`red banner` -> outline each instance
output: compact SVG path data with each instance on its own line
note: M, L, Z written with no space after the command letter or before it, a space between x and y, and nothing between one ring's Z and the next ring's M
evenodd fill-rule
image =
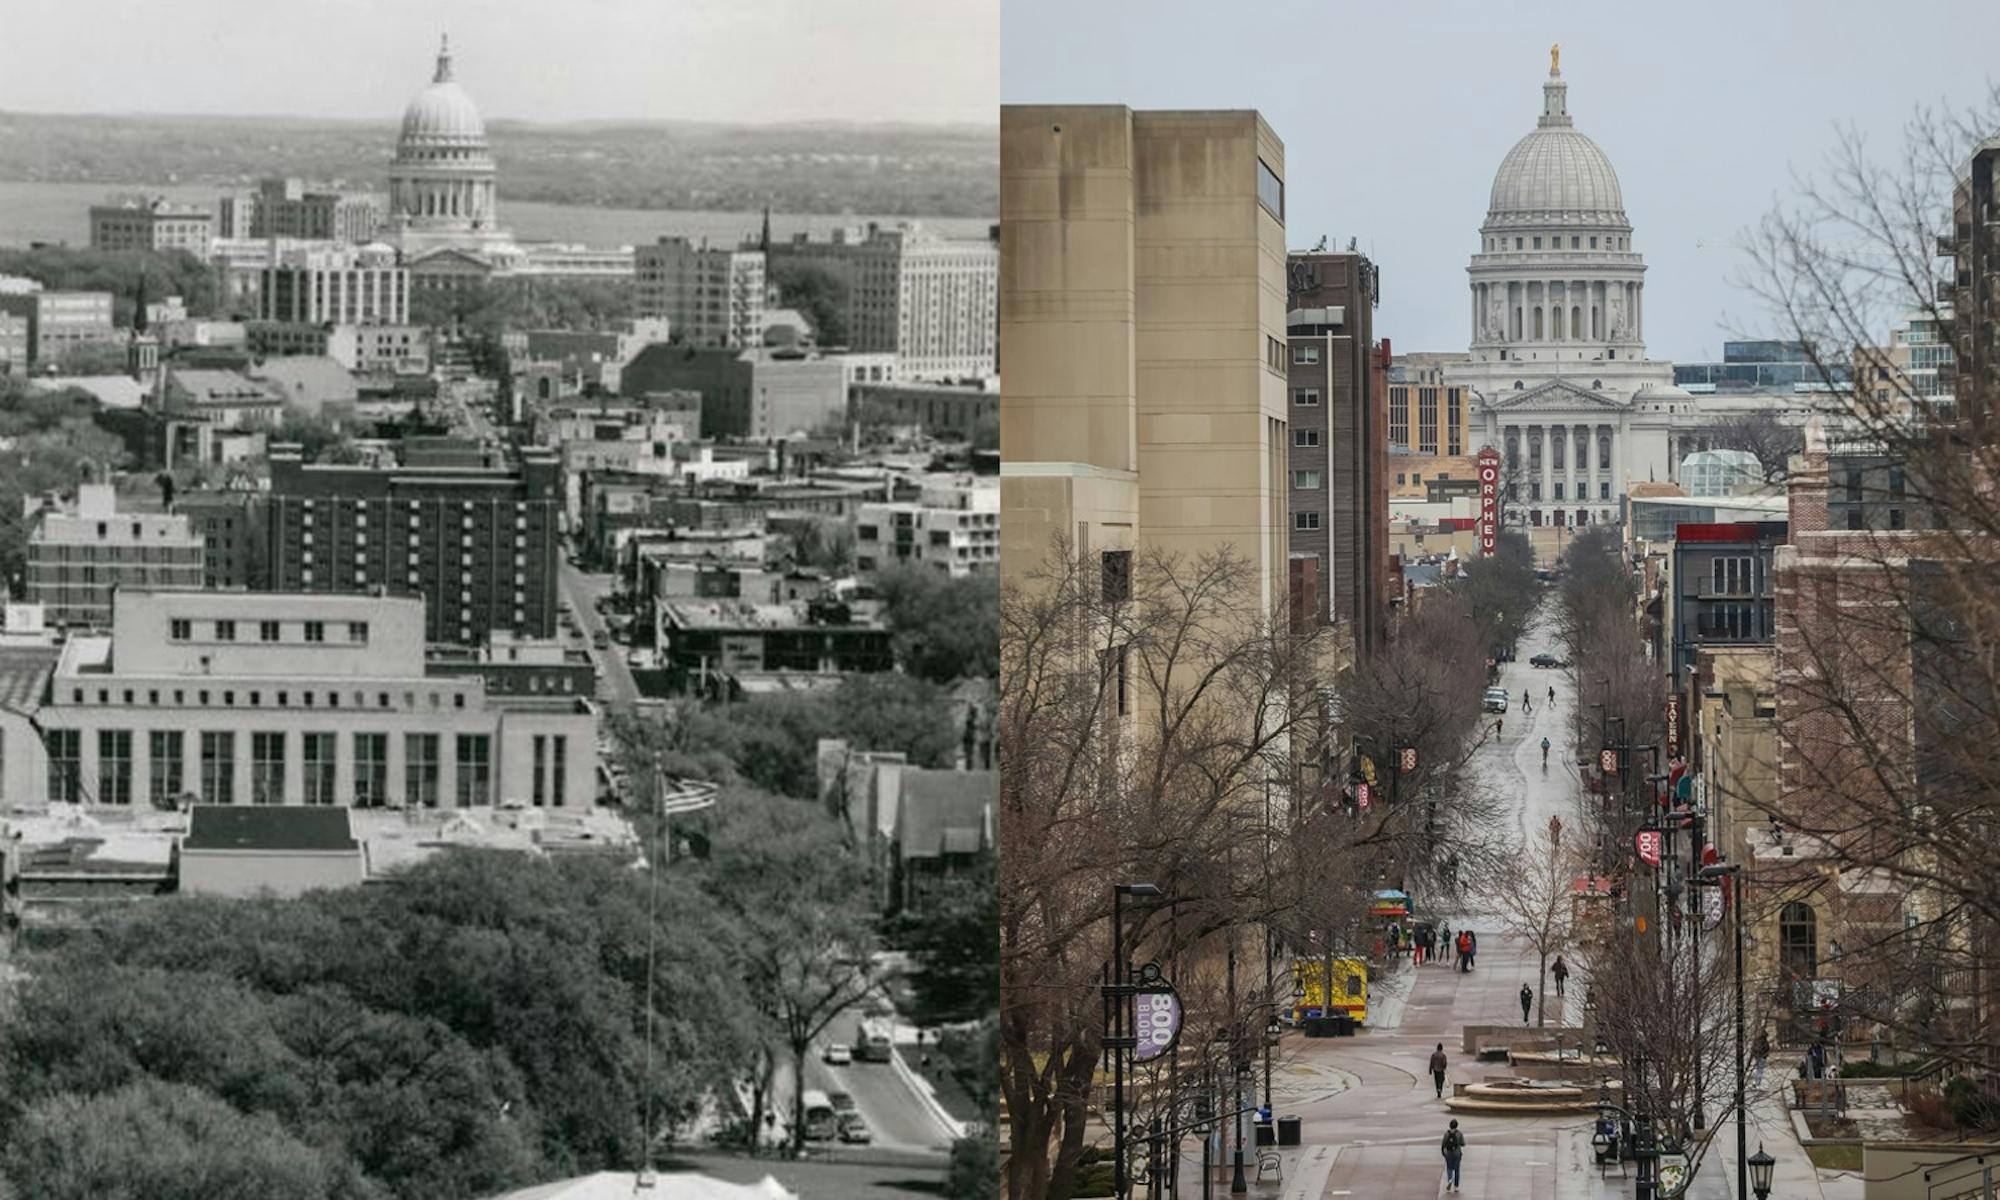
M1665 702L1665 731L1668 756L1679 756L1681 746L1681 707L1679 694L1669 695Z
M1357 806L1361 811L1369 808L1371 788L1366 782L1355 784L1354 790Z
M1400 771L1406 774L1415 772L1418 765L1418 753L1414 747L1405 747L1400 752Z
M1651 866L1658 866L1661 860L1662 834L1656 830L1640 830L1636 835L1636 848L1640 859Z
M1479 545L1482 556L1490 556L1496 553L1499 509L1500 453L1495 449L1487 446L1476 457L1476 464L1480 501L1478 524Z

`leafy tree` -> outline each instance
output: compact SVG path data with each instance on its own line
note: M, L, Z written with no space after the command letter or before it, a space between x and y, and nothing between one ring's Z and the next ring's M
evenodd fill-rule
M850 287L844 276L821 264L780 256L767 265L768 279L778 288L781 304L800 311L810 320L816 332L816 342L822 346L845 346L849 341L848 314Z
M879 982L872 964L874 941L866 866L846 849L840 827L817 807L788 800L739 798L717 827L707 884L713 900L742 925L740 951L752 1000L770 1020L779 1046L788 1053L794 1082L804 1080L804 1062L812 1043L838 1018L859 1004ZM804 1128L803 1086L794 1086L793 1151L803 1148Z
M898 922L890 934L896 945L910 953L921 968L909 977L916 1003L907 1015L919 1025L938 1025L974 1019L990 1013L999 990L998 948L999 910L997 860L988 859L972 870L945 880L921 911Z
M159 1200L259 1200L271 1196L295 1200L374 1200L389 1194L361 1178L334 1152L312 1146L267 1115L245 1115L201 1088L145 1079L99 1095L61 1094L31 1105L20 1120L6 1152L7 1176L22 1193L46 1200L96 1200L101 1197L130 1196Z
M957 1141L952 1148L945 1194L967 1200L997 1200L1000 1193L1000 1162L998 1136L991 1129L979 1131Z
M996 578L984 575L957 576L899 563L877 573L877 589L885 600L887 620L894 634L898 663L909 673L936 683L948 683L960 678L997 678L998 672L999 589Z
M113 295L114 323L128 327L132 325L143 275L146 295L153 300L174 295L182 297L191 315L214 315L219 299L215 273L200 259L182 250L142 251L111 251L65 246L0 249L0 274L22 276L36 280L51 290L110 291Z
M799 566L820 568L833 572L844 572L852 566L854 559L855 535L853 527L844 520L820 517L807 519L794 526L789 538L792 557Z
M127 350L122 341L102 341L82 344L69 349L56 358L52 364L58 374L72 376L124 375L128 368Z
M972 444L975 449L999 451L1001 443L999 415L997 411L982 413L977 420L973 433Z

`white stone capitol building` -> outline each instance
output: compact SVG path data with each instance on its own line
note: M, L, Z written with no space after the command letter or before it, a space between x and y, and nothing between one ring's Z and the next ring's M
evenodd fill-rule
M1616 521L1627 481L1667 480L1671 472L1674 427L1692 427L1703 419L1694 397L1674 386L1672 363L1646 359L1644 340L1644 272L1615 171L1605 153L1572 123L1565 87L1553 53L1538 124L1507 153L1495 176L1478 249L1470 261L1471 341L1468 360L1445 367L1449 382L1467 384L1474 392L1471 447L1501 450L1509 524L1576 525Z

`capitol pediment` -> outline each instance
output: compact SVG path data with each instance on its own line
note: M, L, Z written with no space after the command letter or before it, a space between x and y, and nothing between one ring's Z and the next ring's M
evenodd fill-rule
M1576 385L1565 380L1552 379L1526 389L1504 391L1486 398L1486 407L1492 410L1517 413L1623 410L1626 406L1605 391Z

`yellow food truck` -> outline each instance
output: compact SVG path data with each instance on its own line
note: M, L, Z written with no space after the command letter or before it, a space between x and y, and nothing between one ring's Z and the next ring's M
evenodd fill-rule
M1295 958L1293 969L1295 982L1304 992L1294 1002L1294 1019L1302 1024L1316 1017L1327 1019L1345 1016L1357 1024L1365 1023L1367 1017L1368 967L1365 960L1355 957L1335 956L1329 961L1334 985L1332 997L1328 998L1326 983L1329 960L1324 956Z

